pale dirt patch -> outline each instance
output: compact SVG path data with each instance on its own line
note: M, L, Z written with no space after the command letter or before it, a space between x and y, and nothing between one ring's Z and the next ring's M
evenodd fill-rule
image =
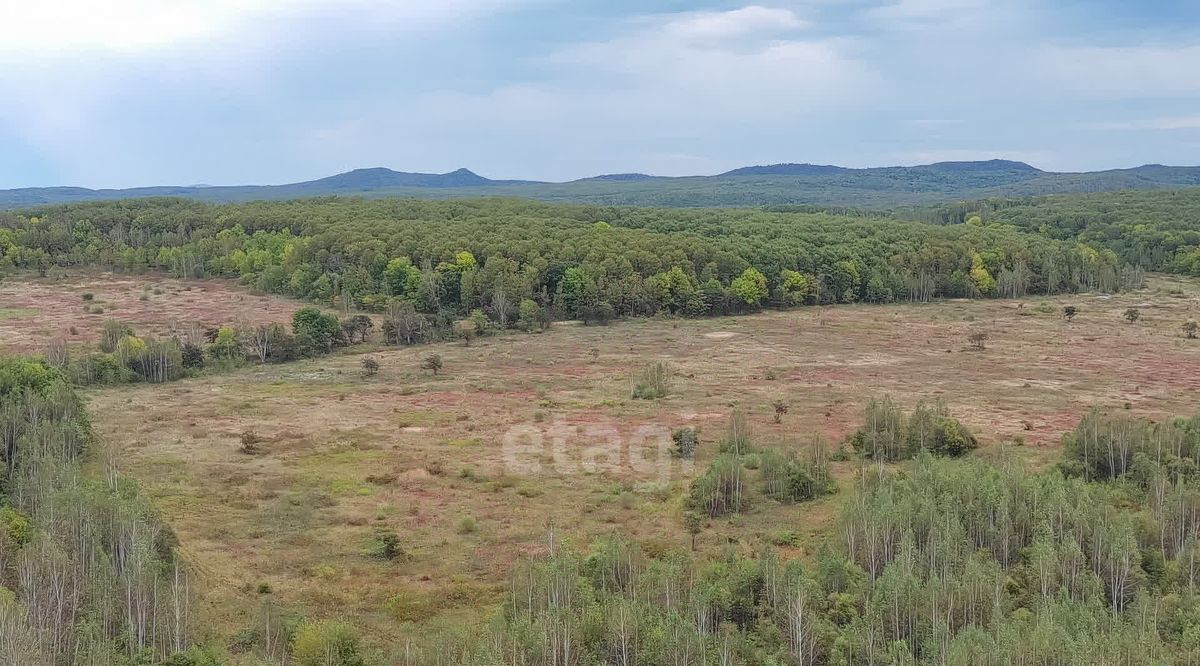
M704 333L703 337L711 339L727 339L732 338L738 335L738 333L726 331L717 331L715 332Z

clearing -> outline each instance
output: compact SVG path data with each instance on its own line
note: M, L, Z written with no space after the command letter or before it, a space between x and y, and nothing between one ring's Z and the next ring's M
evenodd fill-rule
M61 337L71 344L97 344L104 320L116 319L131 325L139 335L168 335L189 325L212 326L225 324L254 325L276 322L289 323L294 311L305 304L276 296L253 294L230 280L181 280L156 274L127 274L83 270L46 278L19 276L0 282L0 354L24 354L41 352L51 338Z
M1197 315L1197 283L1156 277L1149 288L1134 294L801 309L722 319L630 321L606 327L556 326L545 334L481 338L470 346L445 344L377 351L382 370L369 379L360 373L360 353L163 384L87 390L96 427L167 517L204 579L203 622L226 636L254 624L266 583L276 604L313 616L349 617L374 644L397 644L405 622L432 623L480 616L502 597L507 577L518 558L546 550L549 536L580 543L614 531L641 541L648 551L689 546L679 513L689 477L709 462L734 407L745 410L757 445L805 448L819 432L835 445L857 427L868 399L889 393L905 407L939 396L985 443L977 456L1008 448L1038 467L1057 461L1059 439L1091 404L1155 418L1194 412L1200 383L1200 341L1182 339L1179 323ZM856 461L835 463L841 492L817 502L788 506L762 499L740 516L710 521L698 539L702 552L717 553L729 544L749 554L771 541L790 541L789 556L808 556L829 539L840 506L852 492ZM646 451L640 441L689 424L702 429L696 470ZM661 400L630 400L633 378L654 360L667 360L674 370L674 391ZM81 319L79 293L86 288L114 302L118 293L139 293L146 280L127 278L126 287L79 286L55 298L71 304L60 325ZM388 562L365 555L366 544L377 529L395 530L406 556ZM209 303L264 303L203 282ZM446 368L436 376L419 369L423 357L440 353ZM250 431L263 439L254 455L240 451L241 436ZM134 321L135 297L126 296L116 316ZM987 331L986 350L971 349L968 334ZM772 422L775 399L790 405L781 425ZM1130 306L1141 306L1142 320L1130 325L1121 315ZM1066 303L1081 311L1071 324L1060 315ZM16 307L45 307L33 298ZM540 435L544 449L528 447Z

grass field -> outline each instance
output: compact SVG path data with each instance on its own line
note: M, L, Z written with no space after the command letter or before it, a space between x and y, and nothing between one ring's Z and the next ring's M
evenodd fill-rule
M499 601L514 561L547 549L550 537L582 543L613 531L640 540L649 551L689 547L679 515L690 471L670 458L647 466L641 436L689 425L702 429L696 471L704 469L735 407L746 412L757 445L802 449L819 433L835 445L856 428L869 398L889 394L906 407L938 396L981 437L985 457L1007 447L1036 467L1057 461L1059 439L1090 405L1156 418L1194 412L1200 383L1200 341L1183 339L1178 326L1197 313L1200 284L1155 277L1147 291L1116 296L815 308L722 319L631 321L600 328L559 323L546 334L488 337L473 343L379 350L380 373L372 378L360 374L361 353L152 386L127 386L87 391L97 430L118 452L123 469L140 481L180 536L184 550L204 575L203 621L225 636L254 623L265 583L275 603L311 616L352 618L376 646L399 641L404 622L431 623L483 616ZM803 558L837 535L832 527L859 463L834 463L842 491L827 499L788 507L763 499L739 516L709 522L697 546L710 555L730 546L750 554L769 542L790 541L785 554ZM634 377L655 360L667 360L675 372L673 393L659 401L630 399ZM395 530L406 556L388 562L367 556L366 545L377 529ZM548 448L512 462L512 444L536 434L563 444L558 461ZM440 353L446 368L436 376L419 368L422 358ZM240 451L242 435L251 432L263 440L256 455ZM971 349L968 334L987 331L986 350ZM1121 316L1127 307L1140 307L1143 319L1130 325ZM789 405L780 425L772 421L776 399ZM1072 324L1059 314L1066 303L1081 310ZM240 303L232 291L202 292Z
M103 321L117 319L133 326L139 335L168 335L186 325L258 324L290 321L292 313L304 304L268 295L251 294L230 280L180 280L160 275L132 275L82 270L65 275L43 278L17 277L0 282L0 354L36 353L43 350L50 339L60 337L72 344L93 344L98 342Z

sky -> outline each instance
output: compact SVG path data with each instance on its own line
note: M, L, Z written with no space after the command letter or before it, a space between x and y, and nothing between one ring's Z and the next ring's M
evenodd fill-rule
M404 171L447 172L464 166L488 177L562 181L605 173L712 174L745 165L804 162L861 167L991 158L1017 159L1047 170L1072 171L1200 162L1200 3L1195 0L764 0L682 2L677 0L71 0L0 0L0 188L61 185L108 187L174 184L273 184L313 179L356 168L382 166Z

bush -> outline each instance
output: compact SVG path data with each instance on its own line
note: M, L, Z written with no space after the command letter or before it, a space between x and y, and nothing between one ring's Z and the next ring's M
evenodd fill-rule
M465 516L459 522L457 530L459 534L467 534L474 533L477 529L477 523L473 516Z
M743 507L742 476L742 466L738 456L727 452L714 460L703 474L693 479L689 489L689 495L686 501L686 508L690 511L714 517L741 511Z
M89 302L94 300L94 294L89 292L87 293L82 294L82 300L86 302Z
M940 400L929 406L922 402L918 403L912 414L907 418L888 396L878 401L872 400L866 411L863 427L853 436L852 445L862 456L890 461L912 458L922 451L928 451L936 455L955 457L963 455L977 448L978 442L969 429L951 416L945 406Z
M162 662L162 666L225 666L228 662L215 648L200 646L193 646L185 650L174 654Z
M658 361L646 367L632 392L633 399L654 399L666 397L671 390L672 378L672 372L669 364L663 361Z
M239 450L243 453L249 455L254 455L261 452L260 444L265 440L252 430L244 430L239 437L240 442L240 446Z
M190 342L184 342L180 348L181 356L181 364L186 369L199 369L204 367L204 354L202 349L198 346Z
M396 532L389 530L378 530L367 543L366 550L367 556L390 561L396 559L404 554L400 544L400 539Z
M0 528L11 542L18 546L24 545L33 537L33 524L29 517L18 510L8 507L1 507L0 512Z
M443 367L443 362L440 356L441 355L433 354L426 357L421 364L421 369L430 370L435 377Z
M353 627L347 623L338 621L307 622L300 627L292 642L292 656L294 666L363 666L364 661L359 652L359 638Z
M698 443L698 433L696 429L688 427L675 430L672 434L672 439L674 443L674 454L680 458L689 459L693 459Z
M363 358L361 362L362 372L364 376L371 377L377 374L380 368L380 364L378 360L373 357L368 356Z

